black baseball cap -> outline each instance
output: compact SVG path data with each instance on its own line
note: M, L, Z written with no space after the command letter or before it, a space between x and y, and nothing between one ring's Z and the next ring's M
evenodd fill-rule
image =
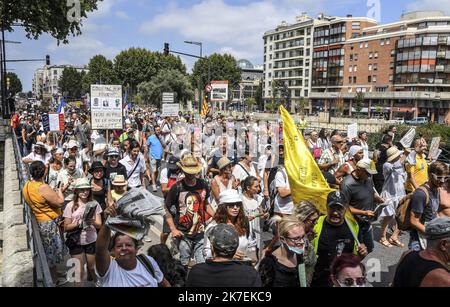
M345 208L347 207L345 199L342 196L340 192L332 192L328 194L327 201L327 207L330 207L334 205L339 205L343 208Z

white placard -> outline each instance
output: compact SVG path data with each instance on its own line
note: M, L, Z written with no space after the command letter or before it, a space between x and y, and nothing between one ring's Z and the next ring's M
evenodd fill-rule
M59 114L49 114L49 127L50 131L60 131L60 123Z
M440 149L439 149L441 138L439 137L434 137L432 140L429 151L429 155L428 157L432 159L437 156L438 158L439 154L437 154Z
M122 85L91 85L91 121L92 129L96 130L119 129L123 129L123 112L122 89Z
M416 134L416 130L415 128L411 128L408 132L400 141L400 142L404 148L410 148L414 139Z
M356 138L358 135L358 124L356 123L348 125L348 127L347 136L350 140Z
M211 97L210 101L213 102L227 102L228 100L228 81L212 81L211 84L212 89L211 93Z
M177 116L179 115L180 107L180 105L178 104L163 104L162 107L162 112L161 116L171 116L169 117Z
M168 92L164 92L162 95L162 103L165 104L174 104L175 100L175 93Z

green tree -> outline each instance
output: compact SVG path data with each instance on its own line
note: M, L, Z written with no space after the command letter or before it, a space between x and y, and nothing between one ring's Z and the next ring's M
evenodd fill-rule
M227 80L229 83L229 90L238 86L241 79L241 70L237 64L236 59L232 55L226 54L222 55L216 53L211 55L205 59L199 59L195 64L193 70L191 79L193 86L197 87L199 86L203 89L208 82L214 80ZM208 60L210 63L211 80L208 80Z
M183 102L194 97L194 92L189 78L178 70L174 69L168 69L166 70L161 70L156 77L152 79L152 81L140 83L138 86L138 96L147 104L159 106L162 99L162 93L167 92L175 92L179 102Z
M114 69L119 82L123 85L129 86L130 95L135 95L137 92L137 87L140 83L152 81L152 78L156 77L161 70L171 69L175 69L181 72L182 74L186 74L186 68L182 63L180 58L172 55L165 56L159 52L155 52L142 48L132 48L123 51L116 56L114 60Z
M21 92L22 90L22 84L19 78L15 73L9 72L6 75L7 81L9 78L9 92L11 96L15 96L14 95Z
M79 5L79 16L76 15L77 4L70 6L68 1L64 0L41 0L37 1L23 0L0 0L0 15L4 28L8 31L13 31L13 24L19 22L23 24L27 37L36 39L45 32L58 40L58 42L68 43L68 36L72 35L76 36L81 34L82 19L87 17L87 13L97 10L97 5L100 0L82 0L78 1Z
M360 92L356 93L355 102L354 106L356 111L359 117L359 114L361 111L364 105L364 102L365 98L364 93Z
M79 99L82 94L82 85L83 73L79 73L74 67L68 67L64 69L59 81L59 87L62 94L64 96L71 99Z
M286 109L290 109L291 92L286 83L282 81L273 80L272 85L272 92L273 100L272 102L278 109L279 105L283 105Z
M259 109L262 110L264 109L263 91L263 85L262 81L260 81L257 88L255 92L255 97L256 103Z
M248 112L252 112L254 107L257 103L255 98L251 97L246 99L245 98L245 103L246 109Z
M117 84L118 81L115 72L113 62L102 55L97 55L93 57L89 60L88 68L89 72L84 76L83 81L83 92L90 92L90 84Z
M344 112L344 100L343 98L339 96L336 100L336 110L337 114L335 114L339 117L342 117Z

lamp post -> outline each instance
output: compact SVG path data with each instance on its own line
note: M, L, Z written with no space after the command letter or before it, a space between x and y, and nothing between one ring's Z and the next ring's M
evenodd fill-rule
M202 85L200 80L198 86L199 96L199 105L198 103L199 109L199 113L201 113L202 105L202 97L203 99L202 90ZM184 41L184 43L189 44L196 45L200 47L200 58L202 58L203 57L202 46L203 45L202 42L188 41Z

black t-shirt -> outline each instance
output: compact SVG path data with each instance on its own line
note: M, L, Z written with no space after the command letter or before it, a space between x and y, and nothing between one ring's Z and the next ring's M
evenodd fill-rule
M207 288L216 287L261 287L261 280L259 275L255 268L253 267L238 261L220 262L214 262L208 259L206 263L198 264L193 267L189 273L186 283L186 287L203 287Z
M16 128L14 128L15 135L19 138L23 137L22 136L22 129L24 129L24 127L21 123L17 123L19 124L16 124Z
M297 268L288 267L278 262L278 259L272 254L268 254L261 262L258 269L261 276L263 287L293 287L297 288L300 287Z
M110 182L113 181L115 176L118 175L123 175L125 178L126 180L127 174L126 167L123 165L119 163L118 162L118 166L114 167L110 166L109 162L107 162L105 168L106 166L105 176Z
M313 279L312 284L314 286L324 287L331 286L330 278L330 265L336 256L345 253L352 254L353 252L355 242L352 234L348 226L345 222L339 226L330 225L325 219L323 226L322 232L321 232L318 244L317 257L318 257Z
M426 185L422 186L427 189L429 197L429 201L427 204L427 198L425 192L421 189L417 189L413 194L411 200L411 211L421 215L420 222L423 224L437 218L437 214L439 207L439 195L437 191L433 191ZM410 234L412 239L416 241L419 240L419 237L416 229L413 229Z
M176 210L174 217L174 222L178 230L184 233L184 235L191 238L195 238L203 235L205 228L205 223L210 217L206 212L206 206L207 201L210 196L210 189L205 181L197 178L195 186L188 186L184 180L180 181L171 188L167 196L165 203L167 210L171 212L171 208L175 206Z

